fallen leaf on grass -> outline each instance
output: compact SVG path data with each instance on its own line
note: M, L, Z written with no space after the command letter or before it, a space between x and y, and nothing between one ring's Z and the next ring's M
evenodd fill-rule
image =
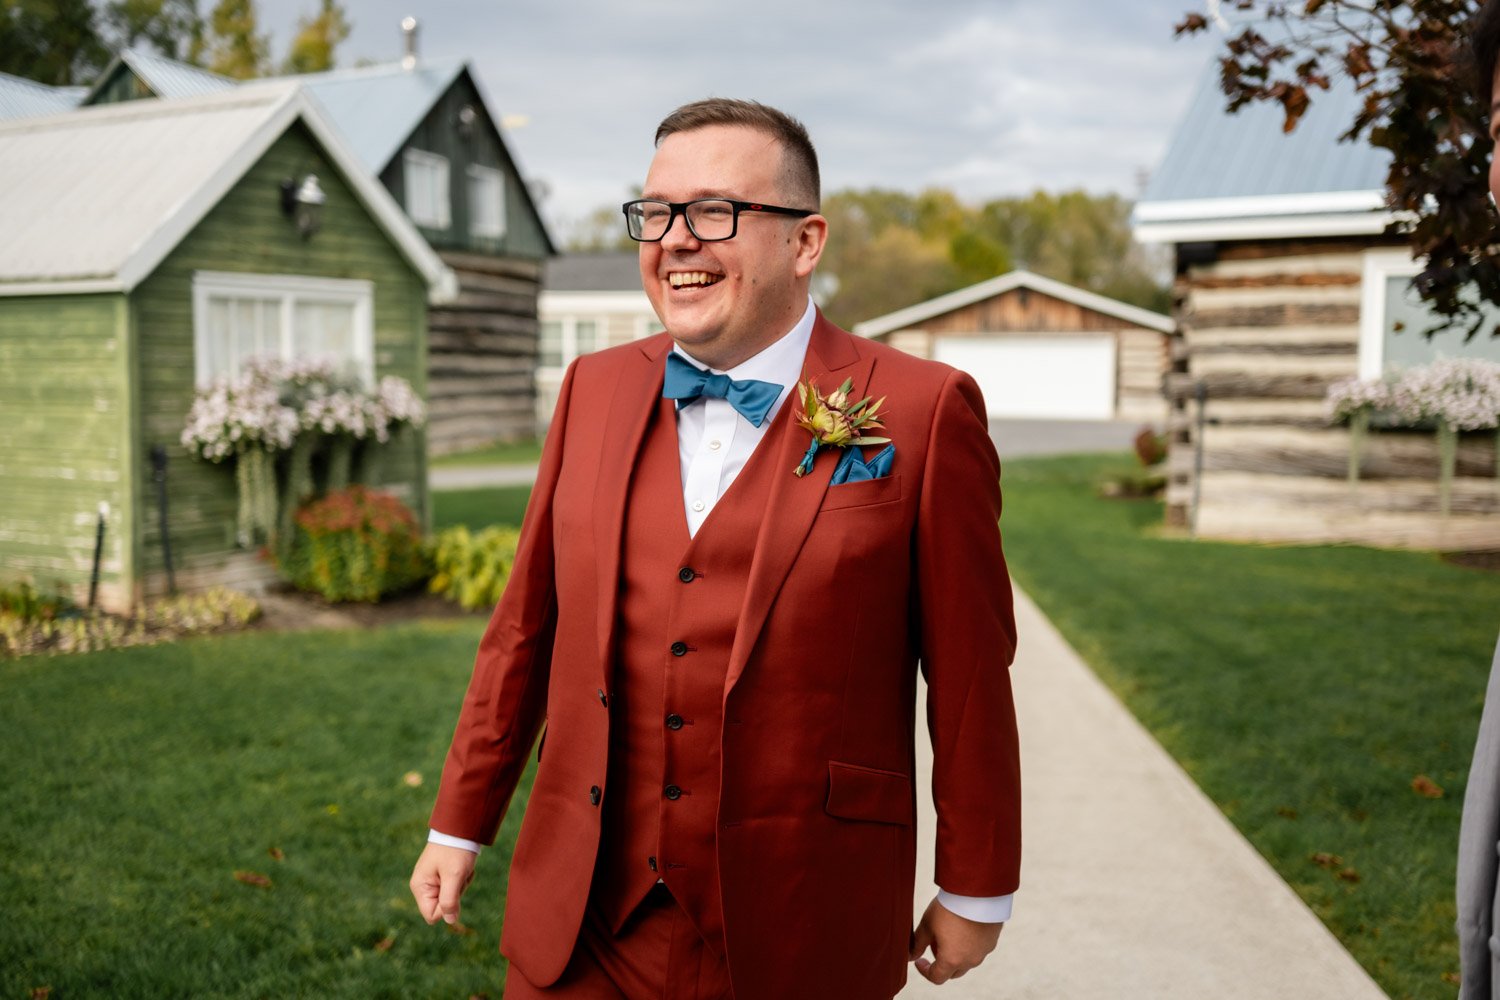
M1294 808L1287 806L1279 806L1276 811L1278 816L1287 819L1298 819L1298 813Z
M468 1000L490 1000L488 993L477 993L469 995Z
M268 849L268 854L273 860L280 861L284 860L285 856L284 852L278 847L272 847Z
M1455 972L1447 971L1440 976L1443 982L1453 985L1461 985L1461 976Z
M31 1000L48 1000L53 988L49 985L32 988L30 994Z
M1357 871L1352 867L1347 867L1337 872L1337 877L1344 881L1352 883L1358 883L1361 877Z
M403 783L410 787L420 787L423 783L423 777L420 772L414 771L410 771L405 774L402 779Z
M1326 869L1332 869L1342 866L1344 863L1342 858L1336 855L1324 852L1316 852L1310 856L1310 860L1315 864Z
M382 953L390 951L395 942L394 937L388 936L373 944L373 950Z
M1411 782L1412 790L1425 797L1437 799L1445 795L1444 789L1425 775L1417 775Z
M467 936L474 933L474 929L461 923L455 923L453 924L445 924L445 926L450 933L461 936Z
M272 883L271 879L266 875L250 871L236 870L233 877L238 881L244 884L257 887L266 888L271 887Z
M330 804L325 807L325 811L330 815L338 815L340 811L339 805L335 803L336 804Z

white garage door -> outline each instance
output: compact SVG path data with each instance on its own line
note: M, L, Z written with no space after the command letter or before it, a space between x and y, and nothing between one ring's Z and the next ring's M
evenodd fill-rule
M971 374L982 389L989 417L1075 419L1112 419L1115 413L1116 345L1113 335L1069 337L935 337L935 358Z

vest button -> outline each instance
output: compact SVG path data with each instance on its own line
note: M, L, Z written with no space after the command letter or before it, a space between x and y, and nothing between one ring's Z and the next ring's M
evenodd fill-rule
M674 731L682 728L684 721L681 716L674 713L667 716L666 721L666 727Z
M686 583L692 582L696 576L696 572L690 567L684 567L679 570L678 577L681 582Z
M592 805L597 806L600 804L601 798L601 790L599 786L596 785L591 787L589 794L590 800Z
M665 797L674 801L679 799L683 793L681 789L675 785L667 785L664 790Z
M687 644L681 641L673 642L670 648L672 655L680 657L685 655L688 650Z

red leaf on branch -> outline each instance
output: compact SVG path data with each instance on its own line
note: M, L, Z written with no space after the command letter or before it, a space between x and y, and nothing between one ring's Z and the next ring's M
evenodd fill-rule
M1196 13L1188 13L1180 23L1175 26L1174 37L1186 34L1193 34L1205 30L1208 26L1208 21L1203 15Z

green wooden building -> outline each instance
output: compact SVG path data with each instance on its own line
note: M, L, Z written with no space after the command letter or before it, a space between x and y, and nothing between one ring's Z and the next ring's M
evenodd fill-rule
M0 124L0 213L8 237L0 243L0 576L86 591L100 510L106 512L100 596L103 606L123 609L165 588L162 516L150 455L154 445L166 451L166 526L180 589L223 583L249 588L271 578L271 566L236 543L236 490L231 467L193 460L178 442L196 386L229 371L248 354L335 354L372 378L397 374L426 391L428 303L456 295L454 277L383 187L366 171L316 102L297 86L274 81L189 100L137 101ZM383 464L384 484L428 520L423 434L408 430L392 439ZM283 187L299 190L314 175L325 196L319 227L308 236L283 208Z
M413 36L407 35L408 55L402 61L291 77L314 98L368 172L379 180L457 277L461 293L429 315L429 448L436 455L501 440L525 439L535 435L538 305L543 261L556 252L540 213L471 65L466 60L418 60ZM241 83L146 51L125 51L116 56L82 100L84 106L149 98L177 99L238 88Z

